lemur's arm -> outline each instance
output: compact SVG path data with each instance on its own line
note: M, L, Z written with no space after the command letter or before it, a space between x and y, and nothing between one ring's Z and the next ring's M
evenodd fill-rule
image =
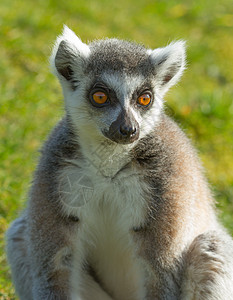
M55 208L46 197L43 186L39 186L39 182L36 190L33 192L30 207L30 218L28 226L30 245L29 251L30 251L31 266L33 278L33 283L32 292L34 300L54 299L69 300L70 299L70 280L72 264L72 230L74 230L74 221L55 213Z

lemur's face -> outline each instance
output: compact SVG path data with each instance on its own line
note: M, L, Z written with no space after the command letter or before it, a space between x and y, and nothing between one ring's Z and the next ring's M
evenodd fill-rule
M151 108L153 101L153 91L150 84L146 85L140 85L140 77L136 76L133 78L125 74L113 73L110 71L106 71L96 78L87 90L87 99L89 106L89 110L95 120L98 128L105 137L117 143L125 144L134 142L139 138L143 117L146 111Z
M157 125L162 109L162 97L171 85L177 82L183 71L185 62L183 42L178 42L161 49L148 50L139 45L115 39L109 39L93 42L89 46L81 42L77 36L66 27L62 35L58 39L51 58L51 62L55 72L61 82L65 98L66 110L79 134L80 138L84 137L97 140L107 139L112 142L122 144L133 143L151 131Z

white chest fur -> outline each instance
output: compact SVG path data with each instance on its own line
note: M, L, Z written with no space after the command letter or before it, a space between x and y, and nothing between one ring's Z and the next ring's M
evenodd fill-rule
M92 164L84 164L74 160L61 174L61 181L60 190L64 213L70 215L78 217L80 221L77 236L74 267L80 272L74 272L73 284L76 288L81 276L82 284L78 287L83 290L82 294L85 295L80 299L97 299L97 287L93 287L93 293L90 287L94 283L90 283L91 279L80 274L81 270L81 265L85 260L92 266L106 289L116 299L126 300L143 298L142 273L139 262L135 256L135 246L131 237L131 232L133 227L137 227L143 224L145 217L145 202L143 196L146 184L142 183L141 176L133 166L129 164L115 175L113 178L106 177L97 172L95 168ZM99 298L104 300L106 298L101 294ZM84 290L88 288L88 295ZM76 294L80 293L78 289ZM75 297L72 299L79 299Z

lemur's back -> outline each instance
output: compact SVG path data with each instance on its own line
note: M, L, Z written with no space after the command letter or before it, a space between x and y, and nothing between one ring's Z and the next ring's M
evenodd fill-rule
M174 44L162 49L148 50L115 40L99 42L89 47L82 42L67 28L55 46L52 62L63 88L67 114L54 130L42 150L41 158L34 176L28 207L23 216L14 222L8 232L8 256L17 293L24 300L52 299L107 300L182 299L229 300L232 294L233 268L233 242L216 221L213 200L194 149L185 135L173 121L163 113L161 95L178 80L184 67L184 51L182 43ZM101 44L104 48L101 65L98 65L98 57L101 53ZM116 53L104 65L103 61L112 53ZM132 56L134 49L140 58ZM118 53L125 47L122 56Z

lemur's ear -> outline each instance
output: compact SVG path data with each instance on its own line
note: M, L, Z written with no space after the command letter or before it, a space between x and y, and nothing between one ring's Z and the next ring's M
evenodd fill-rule
M185 41L178 41L174 42L163 48L159 48L154 50L148 50L149 55L154 67L156 74L156 79L160 94L163 96L168 89L176 83L177 83L185 69L186 62L185 47Z
M62 81L66 80L71 82L73 79L73 74L79 71L83 60L89 56L90 51L89 47L78 38L75 33L66 26L64 26L63 32L57 39L54 46L50 60L51 67L54 74Z

